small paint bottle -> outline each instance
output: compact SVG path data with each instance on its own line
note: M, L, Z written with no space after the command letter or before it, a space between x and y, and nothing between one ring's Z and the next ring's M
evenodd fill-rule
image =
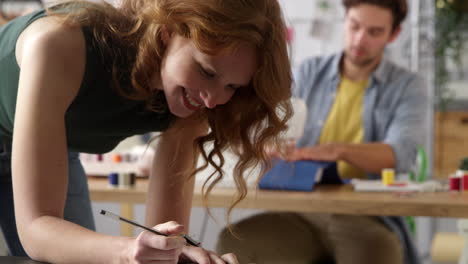
M381 174L382 180L383 185L387 186L393 184L395 179L395 173L394 169L390 168L386 168L384 169L383 169Z

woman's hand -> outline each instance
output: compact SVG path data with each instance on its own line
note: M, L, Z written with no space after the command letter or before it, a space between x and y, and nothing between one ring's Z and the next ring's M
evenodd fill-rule
M182 249L182 254L179 263L184 264L194 263L201 264L239 264L238 260L234 254L230 253L219 256L214 252L206 250L200 247L186 246Z
M137 236L134 240L129 250L126 254L126 263L137 263L139 264L146 263L174 264L178 263L182 250L186 244L185 239L177 235L183 232L183 226L173 221L158 225L153 228L162 233L170 236L163 236L157 235L148 231L144 231Z

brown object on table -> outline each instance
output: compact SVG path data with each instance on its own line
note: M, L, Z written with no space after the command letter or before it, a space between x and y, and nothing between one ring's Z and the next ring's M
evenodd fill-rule
M435 124L434 129L434 177L439 179L442 178L446 178L457 170L461 159L467 156L468 144L468 111L448 111L444 112L436 112L434 119Z

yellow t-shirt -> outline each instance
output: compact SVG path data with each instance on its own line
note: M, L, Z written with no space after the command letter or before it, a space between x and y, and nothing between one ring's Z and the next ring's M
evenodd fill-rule
M363 120L363 100L368 81L363 81L359 82L353 81L342 76L341 81L338 87L334 103L322 130L319 140L319 144L334 143L362 143L364 135ZM365 174L363 171L358 169L343 161L338 161L337 164L338 171L340 176L347 179L354 178L364 178Z

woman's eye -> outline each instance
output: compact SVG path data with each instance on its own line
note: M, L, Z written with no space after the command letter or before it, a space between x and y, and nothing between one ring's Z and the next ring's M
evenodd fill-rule
M228 88L234 90L234 91L240 88L240 86L238 85L228 84L230 85L227 85Z
M201 74L205 77L209 79L213 79L216 75L216 74L204 69L203 67L199 66L199 70Z

